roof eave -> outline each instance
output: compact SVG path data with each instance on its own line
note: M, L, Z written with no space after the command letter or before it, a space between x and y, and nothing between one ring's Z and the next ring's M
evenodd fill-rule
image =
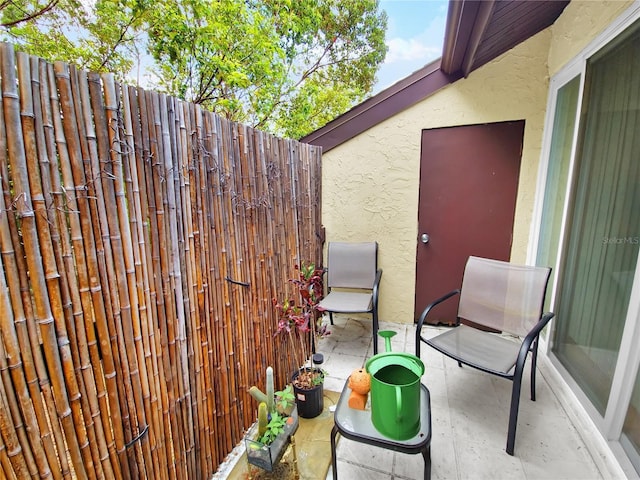
M321 146L324 153L367 130L428 97L443 87L459 79L460 75L449 75L441 69L441 59L438 59L361 103L321 128L304 137L299 141Z

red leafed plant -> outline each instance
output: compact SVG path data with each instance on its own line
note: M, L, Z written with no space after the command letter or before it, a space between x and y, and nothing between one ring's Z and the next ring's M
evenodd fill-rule
M323 297L323 270L311 263L307 265L303 264L294 268L298 271L298 278L290 279L289 282L296 285L302 305L297 305L295 299L287 299L280 303L277 299L273 298L273 304L277 312L278 320L276 335L287 335L291 351L291 355L295 362L295 368L299 368L300 372L295 381L297 387L308 388L323 382L325 373L320 369L313 369L310 360L312 348L312 342L329 334L325 325L321 325L321 317L318 313L317 305ZM309 360L308 369L306 364Z

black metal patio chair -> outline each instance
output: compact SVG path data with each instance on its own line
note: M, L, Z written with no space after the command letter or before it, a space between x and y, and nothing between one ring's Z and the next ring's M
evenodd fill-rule
M377 267L377 255L378 247L377 242L360 242L356 243L340 242L330 242L328 246L327 267L327 282L328 292L318 305L319 310L329 312L331 324L333 324L333 313L371 313L374 354L377 354L378 310L378 293L382 270Z
M420 346L423 342L458 362L497 376L513 381L506 452L514 455L514 448L522 378L527 355L531 351L531 400L535 402L535 379L539 334L555 314L542 313L545 295L551 268L517 265L500 261L470 256L466 264L461 289L450 292L428 305L421 314L416 329L416 356L420 357ZM422 328L429 313L435 306L456 296L460 294L456 326L432 338L423 337Z

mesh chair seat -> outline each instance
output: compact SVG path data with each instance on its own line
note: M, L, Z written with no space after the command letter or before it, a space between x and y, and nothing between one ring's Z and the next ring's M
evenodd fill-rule
M482 369L509 376L515 365L521 344L497 334L491 334L463 325L459 326L425 342L438 350L447 352L452 358L464 360L465 363L471 364Z
M334 291L320 302L318 306L320 310L334 311L338 310L345 313L369 312L372 307L372 293L346 292L338 291Z

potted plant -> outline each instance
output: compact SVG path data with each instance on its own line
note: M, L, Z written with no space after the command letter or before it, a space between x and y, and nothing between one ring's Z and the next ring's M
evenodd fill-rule
M298 427L298 415L291 384L287 385L282 391L273 392L273 369L268 366L267 371L266 394L254 386L248 392L259 402L258 411L258 421L252 425L245 436L246 457L249 464L259 467L267 471L272 472L284 453Z
M283 335L287 338L286 342L290 348L288 357L294 361L292 380L299 417L313 418L319 415L323 409L323 384L326 372L313 364L311 356L318 339L329 334L325 325L321 325L321 316L318 311L317 306L323 295L322 269L316 268L314 264L302 265L295 267L298 272L298 278L288 280L297 287L301 304L297 305L295 300L288 299L281 303L274 299L273 303L278 315L278 323L276 335Z

